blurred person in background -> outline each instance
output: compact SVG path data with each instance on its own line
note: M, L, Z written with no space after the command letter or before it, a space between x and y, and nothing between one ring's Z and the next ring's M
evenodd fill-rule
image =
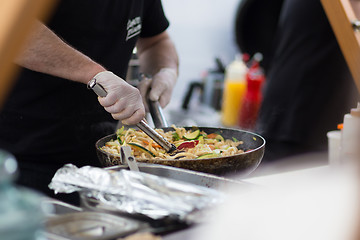
M266 149L263 163L270 162L298 154L322 151L327 151L327 131L336 130L338 124L342 123L344 115L349 112L351 108L356 107L356 103L359 99L355 84L320 1L306 0L284 0L282 4L278 23L270 50L266 57L268 64L264 67L266 72L266 79L263 91L263 100L257 123L256 131L266 139Z
M163 11L161 0L139 1L96 0L92 1L82 0L61 0L47 25L38 22L35 30L29 39L22 54L16 59L16 63L22 67L21 71L0 113L0 147L14 154L19 164L19 173L18 184L32 188L54 197L67 201L76 202L72 196L54 196L48 186L55 172L66 163L72 163L78 166L90 165L100 166L95 149L95 142L103 136L114 133L118 120L127 125L137 124L145 115L145 108L142 100L150 88L149 96L151 100L159 100L161 106L165 107L169 102L177 78L178 58L173 42L166 31L169 23ZM141 82L138 90L124 81L131 55L136 45L142 73L153 75L152 81ZM87 88L86 84L93 78L104 87L108 93L106 97L98 98L95 93Z

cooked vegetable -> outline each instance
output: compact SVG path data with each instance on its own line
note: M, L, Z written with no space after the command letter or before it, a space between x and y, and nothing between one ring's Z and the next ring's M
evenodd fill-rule
M206 137L209 139L215 139L219 141L224 141L224 138L220 135L222 134L215 133L211 133L212 134L208 134Z
M176 141L180 140L180 138L178 134L176 133L178 132L174 132L172 136L173 136L173 140Z
M198 129L192 132L190 132L186 134L184 134L184 138L188 140L192 140L197 139L200 134L200 130Z
M199 142L199 144L204 144L205 143L204 138L203 134L202 136L201 134L198 138Z
M198 157L195 159L204 159L208 158L221 157L221 154L215 153L207 153L209 154L205 154Z
M124 144L123 143L122 138L121 140L121 136L125 135L124 134L124 126L121 127L121 128L116 131L117 139L118 140L120 145Z
M194 140L196 141L189 141L181 143L177 148L179 150L187 148L194 148L199 142L199 140Z
M218 133L207 134L206 132L195 129L187 130L184 128L179 128L173 125L172 124L173 131L164 132L164 129L155 129L158 133L170 142L176 145L178 151L171 154L168 153L160 146L140 130L136 130L131 128L126 130L120 128L117 132L117 139L108 142L100 149L113 154L119 154L121 145L127 144L132 147L135 158L140 159L150 159L154 158L159 159L197 159L217 157L224 157L245 152L238 147L244 142L240 141L234 141L234 139L224 139L222 135ZM191 140L187 138L195 138Z
M153 153L142 146L135 143L128 143L128 146L129 144L131 148L135 151L140 151L140 152L150 156L151 157L155 157L155 155Z
M224 138L219 134L214 138L219 141L224 141Z
M219 134L213 133L209 134L206 136L206 137L210 139L215 139L215 137Z
M122 128L117 129L116 133L119 137L120 136L124 135L125 129L124 131L124 126L120 127Z

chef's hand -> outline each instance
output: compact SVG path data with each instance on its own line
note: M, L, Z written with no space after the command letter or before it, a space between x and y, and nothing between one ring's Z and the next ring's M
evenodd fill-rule
M96 82L102 85L107 92L107 97L99 97L98 100L107 112L111 113L113 118L119 120L124 124L128 125L132 125L137 123L144 118L145 114L145 110L144 106L142 102L142 98L138 89L132 86L122 79L111 72L107 71L104 71L99 73L95 76Z
M177 73L175 69L169 68L163 68L151 78L146 78L141 81L139 85L139 89L143 99L143 103L146 105L146 109L148 112L147 101L146 97L148 92L148 96L151 101L159 101L160 106L163 108L167 106L171 99L172 92L176 82L177 78Z

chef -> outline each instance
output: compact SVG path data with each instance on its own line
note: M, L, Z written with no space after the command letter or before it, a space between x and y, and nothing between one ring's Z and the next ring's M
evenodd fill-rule
M47 188L56 170L68 162L79 166L88 165L99 166L94 146L97 139L114 132L117 120L128 125L137 124L145 115L145 108L142 100L150 87L149 96L151 100L158 100L163 108L168 104L177 78L178 58L174 45L166 31L169 23L163 11L161 0L75 0L61 0L51 18L46 24L38 22L23 51L16 61L22 68L13 88L9 94L0 114L0 147L14 154L19 163L19 173L18 184L32 188L51 196L54 194ZM124 81L129 60L135 46L137 48L141 72L153 75L152 81L148 80L140 84L138 89ZM103 86L109 94L105 97L99 98L85 85L92 79ZM74 201L67 196L54 196L66 201Z

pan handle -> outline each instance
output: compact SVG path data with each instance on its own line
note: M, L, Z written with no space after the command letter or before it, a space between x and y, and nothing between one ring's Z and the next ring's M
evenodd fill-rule
M165 117L163 113L163 111L158 101L154 101L148 100L148 104L150 113L154 123L155 128L158 128L169 127L169 126Z

